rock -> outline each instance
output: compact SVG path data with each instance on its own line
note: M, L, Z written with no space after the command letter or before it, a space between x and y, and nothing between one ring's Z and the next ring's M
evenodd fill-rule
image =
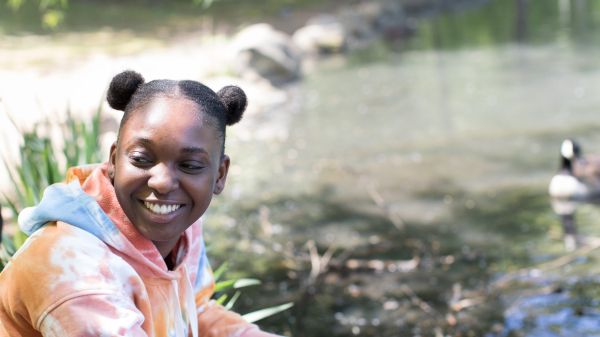
M288 82L299 77L301 68L301 54L298 48L294 45L290 36L282 32L274 30L270 25L262 23L249 26L237 34L232 43L233 55L233 68L235 72L243 77L250 78L258 76L265 78L274 83Z
M292 37L293 41L304 53L311 54L319 54L336 53L340 52L344 49L346 40L346 35L344 27L338 19L329 15L320 15L308 21L307 25L297 30Z
M408 19L400 2L396 1L383 1L379 2L365 2L341 11L339 17L347 33L347 41L349 48L362 47L368 46L373 39L383 38L395 41L411 36L415 30L415 24Z

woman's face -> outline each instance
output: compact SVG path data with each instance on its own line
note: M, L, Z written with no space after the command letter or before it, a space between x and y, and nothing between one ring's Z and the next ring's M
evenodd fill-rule
M117 198L126 215L142 235L154 242L163 257L169 254L183 232L192 224L199 219L209 206L213 194L219 194L224 187L230 158L221 156L221 141L214 126L207 124L197 104L184 98L157 97L149 104L134 112L122 127L118 142L112 146L110 154L109 171L114 172L114 186Z

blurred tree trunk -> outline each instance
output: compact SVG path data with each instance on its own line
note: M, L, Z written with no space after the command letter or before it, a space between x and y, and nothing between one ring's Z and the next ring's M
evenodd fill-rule
M516 4L516 40L519 42L524 42L527 37L527 11L528 3L527 5L528 0L515 0Z

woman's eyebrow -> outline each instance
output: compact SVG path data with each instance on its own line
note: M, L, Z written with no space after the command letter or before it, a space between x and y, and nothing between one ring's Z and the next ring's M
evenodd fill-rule
M187 154L193 154L198 153L207 154L208 156L208 151L201 147L196 147L190 146L192 147L185 147L180 151Z
M142 137L136 137L127 142L127 146L133 146L137 145L150 146L154 144L150 139Z
M187 154L202 153L208 154L208 151L202 147L192 146L189 146L182 148L180 152L187 153ZM133 144L138 144L150 146L156 144L152 140L144 137L137 137L133 139Z

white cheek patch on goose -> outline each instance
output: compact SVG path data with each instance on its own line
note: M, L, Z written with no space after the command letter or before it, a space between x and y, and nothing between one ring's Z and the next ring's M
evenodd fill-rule
M561 152L562 156L568 159L572 159L574 156L574 146L572 142L568 140L567 140L565 141L564 141L561 147Z

